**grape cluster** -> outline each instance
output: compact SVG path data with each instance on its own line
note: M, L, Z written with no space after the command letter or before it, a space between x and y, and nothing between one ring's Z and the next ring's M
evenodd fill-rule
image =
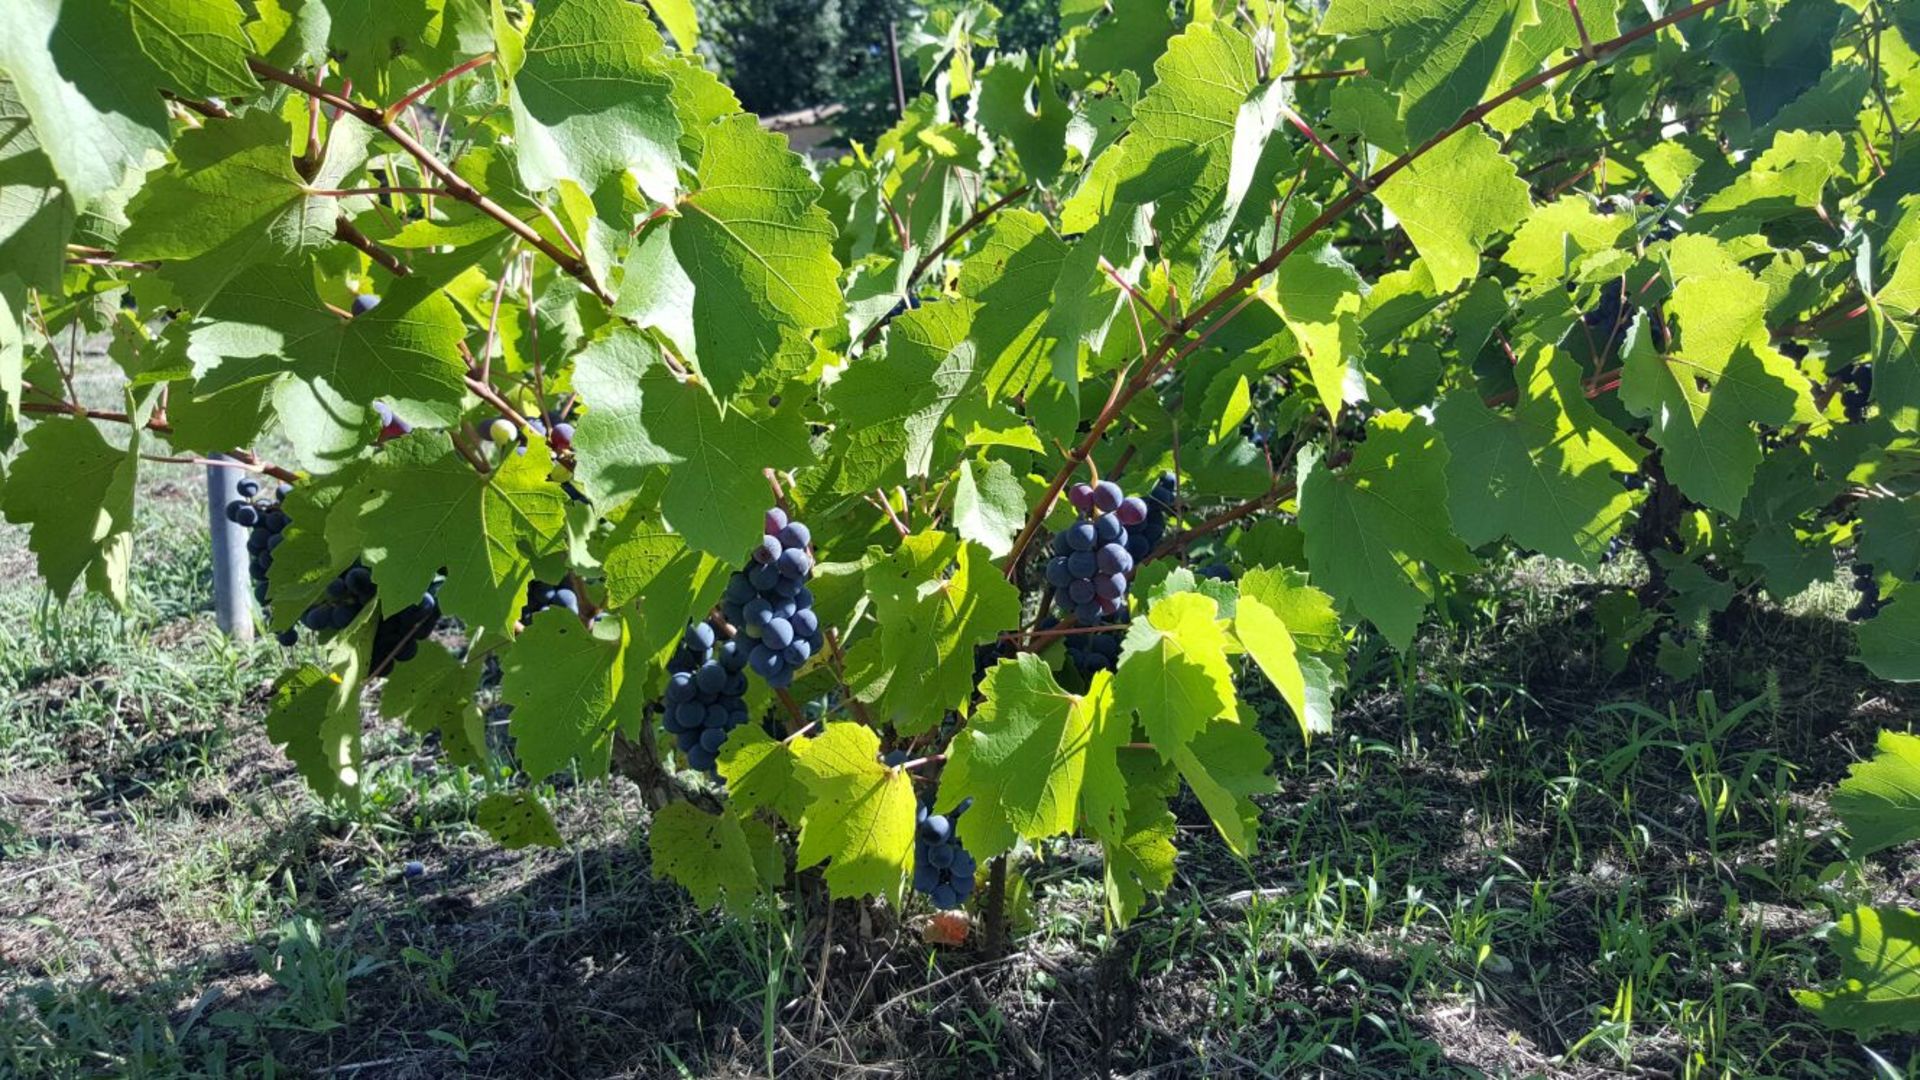
M564 584L549 585L535 580L529 584L526 601L520 614L519 620L523 626L530 625L535 615L548 608L556 606L564 608L576 616L580 614L579 597L572 588Z
M269 577L274 552L283 541L290 519L280 503L293 491L290 484L280 484L272 496L263 495L259 482L248 480L237 485L240 497L228 504L225 513L230 521L248 529L249 571L256 599L264 609L268 603ZM328 582L320 598L303 611L296 623L316 633L345 630L376 597L378 591L369 571L358 559ZM382 621L375 631L373 675L384 675L394 662L409 660L417 653L418 641L430 634L440 620L437 599L440 582L437 578L419 602ZM277 634L279 644L290 647L297 642L297 631L291 627Z
M746 655L735 640L718 641L713 627L703 621L690 624L678 650L668 664L670 676L665 695L665 726L691 765L710 774L715 771L718 752L731 729L747 721L749 714L744 700Z
M753 566L730 576L722 601L722 614L752 642L745 663L777 690L791 685L795 674L822 646L822 633L808 583L814 563L809 551L810 531L777 507L766 511L763 537L751 554Z
M1859 423L1865 420L1866 412L1872 397L1873 375L1871 364L1853 364L1842 374L1846 388L1842 391L1841 398L1845 419L1850 423Z
M375 630L372 652L373 660L372 676L387 675L394 664L411 660L417 654L419 642L429 636L437 628L441 614L436 597L444 579L436 577L419 601L393 615L384 617Z
M923 804L918 808L913 889L930 897L935 907L944 910L959 907L973 891L976 859L961 846L954 827L960 816L972 805L972 798L964 799L949 815L932 814L930 805Z
M1108 480L1095 484L1075 484L1068 492L1068 500L1080 513L1079 520L1054 537L1053 554L1045 566L1045 579L1053 588L1061 611L1072 616L1080 625L1091 627L1125 610L1130 577L1136 560L1129 547L1129 527L1143 525L1151 512L1145 499L1125 496L1118 484Z
M1139 525L1128 526L1126 546L1136 564L1143 562L1165 537L1168 519L1178 495L1178 480L1173 472L1163 472L1146 498L1147 516Z
M1109 633L1068 635L1065 640L1065 648L1069 659L1078 671L1089 676L1096 672L1116 668L1121 648L1121 631ZM1124 612L1111 622L1115 625L1124 625L1128 619Z
M1848 621L1861 622L1873 618L1882 606L1879 582L1872 565L1862 562L1855 562L1851 568L1854 586L1861 596L1856 604L1845 613Z

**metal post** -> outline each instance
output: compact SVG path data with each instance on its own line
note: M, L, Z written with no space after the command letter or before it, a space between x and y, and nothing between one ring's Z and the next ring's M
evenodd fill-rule
M905 117L907 107L905 88L899 50L896 21L888 20L888 41L897 111L900 116Z
M249 557L246 545L246 530L230 521L226 515L227 505L240 497L236 487L244 474L243 470L229 466L209 464L206 468L209 528L211 541L214 611L218 628L236 642L249 643L255 638L255 622L248 568ZM215 455L213 460L223 462L229 460L223 455Z

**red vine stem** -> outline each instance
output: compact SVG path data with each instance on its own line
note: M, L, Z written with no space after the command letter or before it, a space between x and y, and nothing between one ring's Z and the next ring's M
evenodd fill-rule
M1597 59L1693 16L1723 5L1728 0L1701 0L1558 63L1467 110L1458 120L1387 164L1330 204L1271 254L1252 266L1180 319L1158 342L1153 352L1121 392L1111 396L1080 442L1067 453L1067 461L1051 480L1026 521L1002 567L1009 581L1016 576L1021 558L1072 475L1089 459L1109 427L1134 396L1150 386L1162 371L1161 363L1185 336L1226 305L1235 303L1259 280L1269 274L1309 240L1345 216L1384 183L1451 137L1501 106ZM1205 331L1209 335L1234 314L1229 312Z
M491 62L494 58L494 53L488 52L473 58L451 69L406 95L382 112L385 120L390 123L416 101L461 75Z
M910 290L915 282L963 237L1000 210L1028 193L1032 186L1024 183L994 202L976 212L958 226L937 246L916 262L909 276L906 288Z
M554 244L536 230L474 187L379 108L365 105L332 92L296 74L278 69L256 58L248 58L249 67L257 76L285 85L374 127L400 146L446 187L446 195L470 206L492 218L546 256L608 306L613 303L614 297L596 280L587 264Z

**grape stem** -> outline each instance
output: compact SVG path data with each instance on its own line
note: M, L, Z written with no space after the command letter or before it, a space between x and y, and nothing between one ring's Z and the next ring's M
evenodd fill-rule
M1250 267L1173 324L1122 391L1110 396L1083 439L1068 452L1068 459L1047 485L1004 561L1003 571L1008 580L1016 578L1022 557L1071 476L1089 458L1107 430L1133 398L1152 385L1172 364L1161 365L1189 333L1205 325L1202 341L1251 303L1253 286L1276 269L1297 250L1345 216L1382 185L1466 127L1474 125L1499 107L1595 60L1689 18L1725 4L1728 0L1702 0L1583 51L1543 70L1465 111L1455 122L1389 162L1334 201L1270 254ZM1219 310L1237 302L1237 306L1209 324L1208 320ZM1193 352L1190 347L1173 360Z
M255 75L289 87L379 130L416 160L446 187L448 195L492 218L553 261L564 272L577 279L591 293L611 307L614 297L597 280L585 262L574 257L540 234L538 230L486 196L398 124L396 117L389 117L382 109L350 100L296 74L275 67L257 58L249 58L248 65Z
M126 413L86 408L62 403L20 402L18 408L23 413L47 415L63 415L123 424L133 426L134 420ZM219 464L229 467L243 467L290 483L298 480L298 475L290 470L261 461L251 452L235 450L227 452L233 462L193 462L205 464ZM148 421L143 427L157 434L171 434L173 430L170 424L156 417ZM170 459L141 455L155 461L175 463Z
M405 277L411 275L411 268L396 256L380 247L355 227L347 217L341 215L336 221L335 237L360 251L370 259L396 277Z

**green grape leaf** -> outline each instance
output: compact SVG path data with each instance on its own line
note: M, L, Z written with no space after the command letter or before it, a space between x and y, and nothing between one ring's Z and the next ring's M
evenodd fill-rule
M1305 552L1313 581L1345 607L1372 621L1397 649L1406 650L1431 595L1432 583L1426 569L1467 574L1478 568L1475 558L1453 532L1446 475L1450 454L1436 431L1405 412L1388 412L1369 420L1367 439L1354 450L1352 461L1336 473L1310 454L1301 461L1299 522L1306 535Z
M988 402L1021 398L1048 374L1052 344L1040 334L1048 319L1054 285L1059 279L1068 246L1049 227L1044 217L1031 211L1010 209L1000 213L978 240L976 247L962 264L959 274L960 293L978 302L969 336L986 371L983 384Z
M631 171L643 192L657 202L670 202L677 189L680 125L672 100L673 82L663 68L665 44L643 7L621 0L559 0L541 5L524 44L524 61L513 77L510 99L520 175L532 191L547 191L570 179L588 192L610 177Z
M890 722L905 735L932 730L948 710L964 711L974 688L974 648L997 641L1000 632L1018 623L1021 598L981 547L941 532L925 532L902 538L896 551L868 567L866 579L879 632L860 640L847 655L847 678L857 697L873 707L876 719Z
M883 896L897 900L912 854L917 802L911 779L904 771L883 766L878 760L879 738L872 730L856 723L828 723L819 736L808 740L798 750L799 775L811 798L800 828L796 865L798 870L828 862L824 877L832 897Z
M1690 221L1690 228L1703 228L1731 220L1744 223L1782 219L1820 208L1822 193L1831 181L1846 178L1847 143L1838 133L1792 132L1777 133L1771 146L1729 185L1702 203Z
M483 717L474 699L480 673L465 666L447 647L431 642L422 642L414 659L394 665L381 693L381 715L388 719L404 719L411 730L423 735L437 733L450 763L475 769L485 764L487 756Z
M1842 960L1843 983L1832 991L1794 990L1795 998L1830 1027L1865 1033L1883 1030L1920 1031L1920 911L1889 906L1859 908L1841 917L1826 937Z
M1233 720L1220 720L1209 724L1189 741L1175 748L1172 759L1232 852L1244 858L1252 854L1258 835L1259 810L1249 796L1275 792L1278 783L1269 775L1272 762L1264 737L1251 724Z
M1100 207L1084 226L1084 234L1065 250L1053 289L1049 313L1041 331L1050 341L1052 374L1072 398L1078 398L1080 355L1083 347L1099 350L1128 296L1110 282L1101 261L1129 280L1138 280L1145 264L1144 253L1150 233L1150 215L1147 208L1129 204Z
M1134 73L1143 89L1154 80L1155 60L1163 53L1175 28L1169 6L1161 0L1112 0L1109 14L1080 44L1075 58L1083 71L1092 74Z
M799 767L799 758L807 740L803 737L789 742L772 738L759 724L749 723L737 727L730 733L719 754L717 769L726 782L729 801L743 814L762 808L771 810L790 825L798 825L805 814L808 796Z
M1723 24L1708 53L1716 63L1726 65L1738 78L1750 123L1758 129L1794 99L1818 83L1833 61L1833 36L1846 11L1836 0L1789 0L1774 10L1752 12L1756 25Z
M1360 315L1362 300L1360 277L1329 241L1294 254L1269 295L1305 357L1317 397L1330 416L1337 418L1345 401L1364 399L1365 387L1361 367Z
M648 0L648 4L683 53L693 54L698 43L698 17L694 0Z
M111 446L91 420L73 417L45 419L24 433L24 447L10 465L6 486L0 488L0 510L9 522L29 527L28 547L36 556L40 573L55 596L65 599L84 576L90 590L106 596L117 606L126 606L133 551L134 503L141 440L138 427L132 427L127 448Z
M1871 760L1855 763L1831 797L1831 804L1853 838L1851 854L1858 859L1920 838L1920 736L1883 729L1878 735L1878 753Z
M1515 232L1501 259L1521 273L1528 293L1540 292L1569 280L1581 256L1615 249L1632 228L1631 216L1619 213L1607 215L1597 214L1588 196L1567 195L1535 209Z
M76 207L57 177L15 82L0 72L0 178L4 178L6 197L0 200L0 263L25 284L44 293L60 293L67 243L75 225Z
M617 718L614 711L627 671L625 660L628 645L622 620L603 619L590 628L563 608L554 607L540 613L502 658L501 701L514 706L509 726L521 767L533 781L542 780L566 768L576 759L587 776L603 775L608 767Z
M530 846L563 847L564 843L545 804L529 791L494 792L481 800L475 815L476 824L497 842L510 850L520 850Z
M1145 618L1137 618L1126 633L1114 681L1115 707L1124 715L1135 712L1159 755L1169 760L1217 718L1234 718L1236 697L1232 671L1226 659L1229 641L1226 624L1219 620L1218 604L1210 597L1198 592L1180 592L1153 603Z
M1479 274L1479 253L1495 237L1520 225L1531 209L1529 191L1512 162L1503 157L1494 138L1476 126L1455 133L1381 186L1377 196L1398 220L1426 264L1436 290L1448 292Z
M114 6L124 3L135 41L157 69L166 73L173 88L190 97L242 96L259 92L259 85L246 64L252 45L243 28L244 9L228 0L116 0Z
M1894 681L1920 681L1920 588L1909 586L1892 593L1875 616L1859 625L1856 632L1860 661L1878 677Z
M367 666L372 620L371 609L326 647L325 665L305 664L284 674L274 685L265 724L269 740L281 748L321 798L339 797L357 801L363 761L359 691Z
M336 188L365 161L368 128L354 120L334 125L318 174L309 182L294 171L290 148L294 130L283 116L260 109L184 133L174 146L175 163L152 176L127 207L130 223L120 238L119 255L128 259L194 263L168 267L165 274L187 302L199 306L237 276L259 263L286 264L333 245L343 200L311 193Z
M1215 223L1232 220L1252 181L1254 166L1279 120L1285 92L1262 94L1251 40L1228 25L1194 23L1172 40L1154 67L1157 79L1135 108L1129 134L1107 155L1119 158L1113 166L1097 169L1091 182L1073 197L1077 204L1154 204L1153 219L1162 247L1174 258L1193 258L1204 264L1218 248L1221 233Z
M1037 64L1023 55L1002 56L980 76L978 119L986 129L1011 144L1026 175L1045 184L1057 179L1065 163L1067 129L1072 117L1071 110L1057 92L1051 51L1042 51ZM1030 95L1036 104L1031 110L1027 103Z
M1604 419L1587 400L1577 367L1567 355L1547 346L1522 353L1513 373L1521 395L1510 413L1491 410L1471 385L1448 394L1433 413L1450 451L1446 470L1450 511L1459 537L1474 547L1507 535L1523 547L1596 569L1610 538L1619 532L1634 502L1613 473L1635 472L1644 451Z
M1663 451L1665 472L1686 495L1730 515L1738 514L1761 457L1754 423L1778 426L1815 417L1807 379L1771 345L1765 323L1768 289L1708 239L1683 235L1673 246L1676 262L1688 259L1666 308L1679 327L1678 347L1661 356L1644 324L1629 331L1620 389L1621 401L1633 414L1649 419L1652 439Z
M356 481L360 538L364 558L383 594L396 597L420 596L443 569L447 578L439 598L443 609L476 627L508 632L517 620L536 560L563 547L567 495L546 478L552 466L545 443L534 436L524 454L504 453L493 471L481 476L451 448L443 434L424 431L385 444L380 461Z
M648 840L654 872L687 888L697 906L708 909L723 901L735 915L749 915L761 891L760 870L747 834L749 829L766 830L765 824L724 813L710 813L687 802L675 802L659 809L651 820Z
M1389 88L1399 95L1409 141L1418 142L1445 128L1483 98L1502 63L1523 9L1532 18L1532 5L1513 0L1398 0L1389 4L1369 0L1334 0L1320 25L1323 33L1356 36L1385 34L1390 61L1385 75Z
M304 610L322 598L326 586L345 569L352 558L334 559L328 537L327 520L347 489L345 475L311 478L294 486L293 490L280 504L289 519L268 571L269 601L272 607L270 625L275 631L294 627Z
M680 381L661 363L658 351L640 332L617 328L583 349L575 358L574 384L592 407L576 427L577 481L600 503L613 507L633 496L662 466L667 468L661 507L666 523L694 547L730 563L738 561L761 532L763 513L771 497L764 474L766 468L789 469L813 462L799 395L775 412L746 412L739 406L718 407L696 384Z
M1920 572L1920 497L1909 496L1905 498L1866 498L1857 505L1861 525L1858 553L1859 560L1873 565L1879 571L1901 579L1910 579Z
M912 310L893 321L886 350L865 353L847 366L828 398L857 447L879 443L896 448L889 458L903 458L906 477L927 477L933 470L935 449L951 411L977 389L983 371L970 332L977 306L971 301L957 299Z
M465 390L465 365L458 351L466 330L456 305L435 283L417 276L396 280L375 309L355 318L342 318L327 309L308 267L258 268L233 280L194 322L187 352L203 375L202 393L211 393L242 382L286 372L306 382L321 382L350 402L364 406L383 398L410 424L450 424L458 419Z
M1337 643L1342 658L1344 650L1337 617L1330 598L1304 584L1304 579L1294 571L1257 567L1241 576L1233 620L1234 637L1275 687L1298 720L1304 741L1332 731L1332 698L1335 669L1320 655L1329 639Z
M101 4L42 0L8 0L8 24L0 39L0 67L9 73L39 133L58 132L59 137L43 141L43 150L82 213L157 163L169 140L168 111L157 89L164 79L143 55L128 20L103 15Z
M833 255L834 227L819 203L821 192L801 158L792 152L781 135L762 130L753 116L743 114L719 120L704 131L705 145L694 190L679 202L681 215L671 233L672 246L694 287L693 320L702 375L723 400L758 381L790 374L813 362L809 334L836 326L841 318L840 269Z
M1131 750L1120 752L1113 736L1102 737L1096 728L1099 745L1090 757L1085 792L1087 831L1101 842L1104 858L1104 889L1109 917L1117 924L1126 925L1143 909L1148 895L1163 892L1171 885L1176 851L1173 844L1177 823L1167 806L1167 798L1177 791L1178 781L1174 770L1155 753ZM1096 804L1095 797L1107 789L1119 797L1116 802ZM1124 741L1129 725L1116 724L1117 738Z
M952 523L961 539L979 544L996 560L1011 552L1014 539L1023 525L1026 514L1026 492L1009 464L999 460L985 460L977 471L972 461L962 461L954 490Z
M1036 654L1027 653L991 667L979 684L984 700L950 745L939 791L939 808L948 812L969 796L976 801L956 826L966 850L983 860L1011 849L1018 837L1034 841L1074 832L1080 810L1080 795L1095 727L1099 725L1109 699L1102 681L1084 697L1061 689L1045 661Z

